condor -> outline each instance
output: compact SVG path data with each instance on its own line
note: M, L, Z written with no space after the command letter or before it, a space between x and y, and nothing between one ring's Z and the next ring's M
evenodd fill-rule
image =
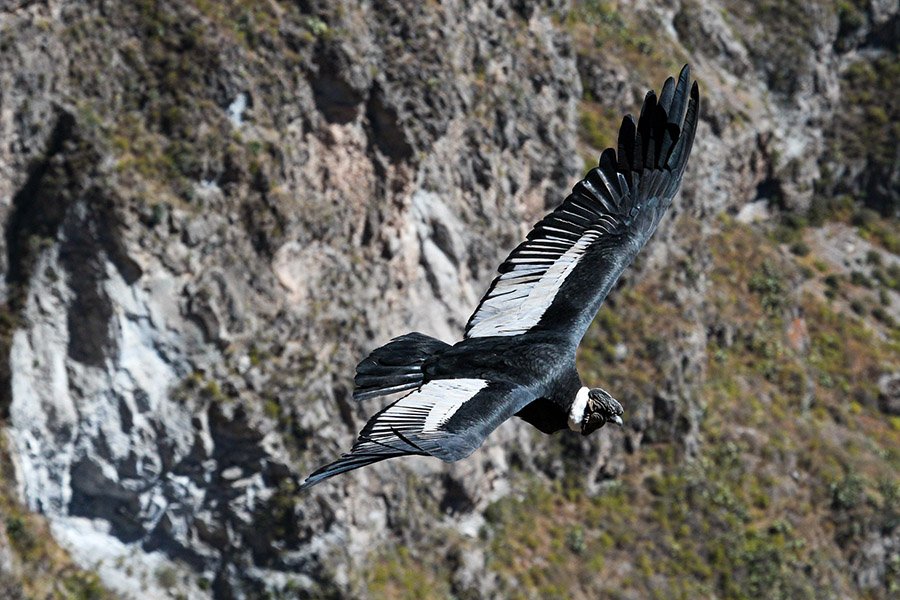
M606 390L584 386L575 367L576 350L591 321L620 276L654 232L678 191L692 145L699 115L698 83L690 84L690 68L685 65L677 80L667 79L658 98L652 90L646 95L637 124L631 115L625 117L619 130L617 150L605 149L596 168L591 169L560 206L537 223L524 241L511 252L468 322L461 342L451 345L419 333L408 333L375 350L357 366L354 397L358 400L407 391L406 395L372 416L351 450L334 462L315 471L303 482L306 488L332 476L390 458L411 455L429 455L450 462L469 456L503 421L517 415L546 434L567 428L586 436L609 422L622 426L623 407Z

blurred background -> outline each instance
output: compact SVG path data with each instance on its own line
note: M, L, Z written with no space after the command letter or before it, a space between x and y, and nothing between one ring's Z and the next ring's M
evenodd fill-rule
M0 596L7 598L890 598L900 592L900 101L900 8L895 0L412 1L223 0L7 1L0 3L0 399L3 432L0 477ZM607 388L626 405L626 427L585 437L564 433L546 437L518 419L505 423L471 458L453 465L423 458L388 461L298 493L303 476L348 448L379 401L358 405L350 398L355 363L390 338L413 329L454 342L503 257L614 141L621 117L688 61L702 89L702 120L679 198L654 238L605 304L581 347L578 365L587 383Z

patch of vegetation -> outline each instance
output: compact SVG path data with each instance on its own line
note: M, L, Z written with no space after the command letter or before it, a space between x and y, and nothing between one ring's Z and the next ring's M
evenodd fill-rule
M416 600L441 599L450 597L450 588L447 582L448 578L444 570L434 565L429 568L423 564L423 560L406 547L402 546L395 549L384 549L371 561L366 578L369 592L373 598ZM436 576L435 571L442 576Z
M579 135L583 141L590 146L592 153L590 160L590 165L586 165L588 169L595 167L599 158L599 152L609 147L615 147L620 118L615 110L611 108L592 101L584 100L579 107Z
M825 27L830 9L824 2L800 2L793 0L763 0L759 2L748 3L737 0L728 0L724 3L726 10L723 15L744 38L752 61L757 69L766 76L768 87L776 93L789 98L798 93L805 75L809 72L816 45L815 33Z
M64 592L61 596L68 600L103 600L114 596L103 587L98 575L94 573L79 571L72 573L67 573L60 582L61 587Z
M836 153L835 160L863 164L864 168L858 181L836 181L837 193L851 193L860 189L865 195L864 204L886 216L895 216L900 210L900 193L896 188L898 179L897 152L897 141L900 137L900 103L891 95L900 83L900 63L893 56L886 56L871 60L861 60L852 64L843 74L841 85L844 103L835 125L833 146Z
M654 82L661 81L682 66L681 56L669 51L674 49L665 46L660 36L654 35L659 26L651 13L625 11L623 6L609 0L575 0L565 23L573 34L578 53L614 57Z
M664 447L647 453L639 465L651 473L642 480L639 475L630 476L595 497L587 497L580 486L551 488L535 484L522 499L506 498L491 506L485 514L492 543L492 566L504 576L504 595L515 597L524 590L535 590L542 596L620 597L626 591L650 598L726 597L731 598L813 598L814 590L808 581L795 575L806 567L806 546L791 523L783 520L759 521L753 517L755 507L766 502L766 487L772 483L746 470L742 457L743 449L731 442L712 447L709 456L691 464L682 462L684 458Z
M19 318L17 308L10 305L14 304L11 300L0 305L0 357L4 357L0 364L0 417L5 417L8 413L12 401L11 384L11 374L9 357L12 346L13 335L18 325ZM10 289L8 293L12 296L22 296L22 291L15 289Z
M196 187L204 180L222 185L249 180L253 191L265 192L269 185L271 160L278 151L269 144L256 139L243 140L227 117L219 74L228 72L222 63L237 55L246 61L258 87L251 100L254 122L266 126L268 94L277 95L284 86L268 54L277 52L280 59L300 62L294 34L289 45L281 28L282 18L302 21L296 4L281 5L235 0L216 2L197 0L186 3L143 1L113 5L101 18L78 20L65 30L66 40L73 52L93 59L72 62L71 76L84 92L77 102L79 125L96 133L92 139L116 160L118 179L123 188L134 188L155 203L191 205L197 200ZM109 72L96 67L111 60L96 54L114 52ZM119 80L111 98L109 80ZM116 32L129 32L127 39L118 39Z
M854 34L865 24L866 20L867 3L863 0L837 0L836 7L839 26L837 39L835 43L837 49L843 51L850 50L852 47Z
M651 13L634 11L608 0L577 0L563 22L572 34L583 81L589 81L592 65L599 61L615 60L627 65L630 72L639 72L649 86L658 86L668 76L678 71L683 63L676 50L665 45L662 38L651 33L660 27ZM579 108L579 136L586 169L595 167L601 151L608 147L614 147L623 109L622 98L608 97L594 97L587 84Z
M667 302L664 294L651 283L643 283L614 292L601 309L583 341L578 354L578 369L586 380L602 382L603 386L617 391L617 397L623 399L652 397L658 378L657 364L664 356L671 352L664 340L676 339L689 329L689 323L674 305ZM620 347L626 350L623 357L620 353Z
M706 366L699 393L705 412L699 424L701 441L694 457L675 440L639 445L632 454L619 454L624 473L593 496L586 494L582 470L567 467L565 479L551 484L535 481L522 496L505 498L487 508L484 534L491 544L490 566L501 576L500 594L509 597L545 596L681 598L817 598L834 592L877 598L889 598L897 577L889 570L874 588L861 589L846 565L862 559L867 536L888 535L897 527L900 430L878 413L875 383L882 374L900 369L898 338L882 340L857 316L842 314L802 287L802 259L784 253L751 228L725 220L722 231L704 242L711 252L709 309L718 327L730 330L729 336L709 335ZM615 306L603 309L585 339L578 365L586 381L596 377L617 394L627 385L652 393L659 380L660 354L667 356L682 327L688 328L673 298L663 293L665 272L614 294ZM655 347L655 356L632 351L624 362L614 356L613 346L623 343L632 348Z
M250 0L193 0L193 3L202 14L214 22L223 30L230 32L238 43L250 50L264 44L271 44L279 36L281 19L278 14L288 8L284 6L278 6L274 3L262 2L257 2Z
M862 236L894 253L900 253L900 184L900 164L897 160L897 141L900 137L900 104L892 93L900 84L900 63L891 55L870 60L862 59L852 64L843 74L841 84L843 104L837 115L829 140L828 158L810 208L810 219L815 225L827 219L847 222L857 227Z
M895 332L893 340L880 341L873 334L871 330L854 317L838 312L809 296L805 296L801 304L809 328L810 346L809 364L819 375L818 380L831 382L828 387L835 386L841 390L876 397L875 382L893 364L896 369L897 358L900 354L900 332Z
M172 390L172 398L180 402L191 402L197 399L210 402L221 403L231 400L234 392L230 389L227 394L217 381L208 377L205 373L199 371L195 371L183 379L181 383Z
M769 312L775 312L783 308L785 301L785 288L782 274L778 270L771 261L764 261L760 270L753 274L748 283L748 290L759 295L763 309Z
M178 574L176 570L170 566L162 566L156 570L154 574L157 584L165 590L173 590L178 584Z

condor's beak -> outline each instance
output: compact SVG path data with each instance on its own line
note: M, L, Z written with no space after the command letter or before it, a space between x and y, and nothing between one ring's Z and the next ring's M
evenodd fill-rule
M621 417L617 415L613 415L615 416L611 417L610 422L615 424L621 427L623 426L623 421Z

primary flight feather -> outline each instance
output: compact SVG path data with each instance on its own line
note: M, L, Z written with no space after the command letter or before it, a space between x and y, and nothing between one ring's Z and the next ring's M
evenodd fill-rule
M306 488L329 477L395 456L428 455L452 462L470 455L498 425L516 414L546 434L569 428L586 436L610 421L621 426L622 406L603 389L584 387L574 365L576 350L589 325L618 278L649 239L677 193L692 145L699 115L699 91L686 65L676 80L668 77L658 98L651 90L646 96L637 122L627 114L619 130L617 150L603 150L597 167L590 170L561 205L537 223L527 237L498 268L498 273L465 327L464 339L452 345L419 333L408 333L377 349L357 366L354 397L360 399L410 391L369 419L349 453L312 473L303 484Z

